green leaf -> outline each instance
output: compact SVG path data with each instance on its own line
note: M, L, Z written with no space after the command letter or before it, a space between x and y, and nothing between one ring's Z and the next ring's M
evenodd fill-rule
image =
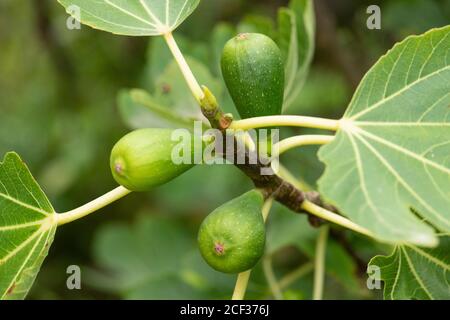
M450 142L450 27L433 30L423 35L410 37L396 46L377 62L364 78L342 120L336 139L320 150L319 156L326 165L326 170L319 182L319 188L324 197L357 223L373 232L379 239L390 242L402 243L406 242L426 246L437 245L437 238L431 224L437 229L444 232L450 232Z
M106 225L100 229L94 242L94 255L97 266L104 272L90 270L85 273L87 284L101 290L117 294L126 299L204 299L221 294L222 298L230 294L231 289L227 287L226 283L233 283L231 276L223 275L214 271L204 263L196 247L194 239L182 224L167 218L146 215L140 217L132 226L118 223Z
M56 213L45 195L30 173L27 167L16 153L8 153L0 165L0 299L23 299L31 287L43 261L47 254L56 230Z
M213 63L212 69L217 77L221 75L221 62L220 64L223 49L228 40L235 36L236 32L235 28L231 25L227 23L220 23L215 26L212 32L210 39L210 43L212 59L212 65Z
M118 100L120 113L125 123L132 129L153 127L164 128L187 128L192 129L193 121L205 121L197 102L190 92L189 88L175 61L171 61L155 81L155 92L152 94L140 89L124 90L119 93ZM223 88L218 80L213 76L209 70L204 64L193 58L187 57L186 59L194 73L201 83L207 83L209 88L220 98L223 96Z
M177 113L165 106L160 104L160 102L144 90L136 89L130 90L120 90L118 97L118 104L120 113L127 126L132 129L147 128L181 128L192 128L193 119L184 118Z
M314 53L315 45L315 26L314 5L312 0L292 0L288 8L280 8L278 16L279 32L278 43L285 58L286 72L284 109L289 108L301 91L307 77Z
M440 246L434 249L422 249L412 245L401 245L396 247L390 256L376 256L370 261L369 265L379 267L381 272L381 278L384 282L384 298L393 300L400 299L437 299L446 300L450 299L450 254L450 236L440 236Z
M154 90L156 81L165 71L170 63L172 63L174 59L169 47L167 45L165 40L161 37L149 37L146 58L146 63L144 67L142 78L142 86L149 89ZM209 48L209 44L203 42L195 41L181 34L177 34L176 41L181 51L185 57L190 57L196 60L205 63L210 60L211 49Z
M116 34L134 36L156 36L165 34L173 31L194 11L201 0L135 0L131 1L121 0L58 0L66 9L69 14L73 14L74 5L80 9L80 22L94 28L109 32Z
M197 119L203 118L202 114L197 102L190 92L190 90L176 62L172 60L160 77L156 79L156 90L154 94L155 98L171 108L172 110L176 110L180 115L190 117ZM223 93L223 87L220 81L212 75L208 67L200 61L191 57L187 56L186 59L190 67L198 80L200 84L206 84L215 95L220 98Z
M292 246L314 240L317 235L317 231L310 225L306 216L304 215L295 215L288 209L276 203L275 203L272 209L273 213L269 217L267 232L266 249L266 254L273 255L279 250L287 246Z
M296 247L312 261L314 260L316 242L318 234L317 229L312 227L309 223L306 215L295 215L288 209L279 204L275 203L268 221L266 247L266 255L273 255L279 250L291 246ZM359 287L356 271L356 266L354 261L336 241L329 239L327 244L326 255L326 272L350 291L356 292Z
M244 17L237 27L238 33L261 33L266 35L272 38L275 36L274 31L274 24L272 19L268 17L254 14L251 14Z

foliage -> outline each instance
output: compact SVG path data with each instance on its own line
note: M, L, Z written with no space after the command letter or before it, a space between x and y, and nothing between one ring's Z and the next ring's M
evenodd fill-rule
M406 242L433 247L437 242L433 229L422 221L422 219L444 233L449 231L450 223L448 208L450 204L448 189L450 178L450 169L448 161L450 134L448 119L450 98L448 83L450 79L450 52L447 43L450 33L450 27L431 31L422 36L412 37L397 45L370 70L363 80L343 118L343 124L335 141L321 150L320 157L328 166L319 184L319 190L339 208L350 215L352 220L374 232L378 238L393 242Z
M376 240L356 235L332 225L325 261L325 298L377 298L376 293L365 288L366 275L361 272L361 260L381 270L385 299L448 299L449 269L448 243L450 184L448 115L449 85L448 6L435 1L411 3L411 14L426 12L430 19L419 24L396 18L406 4L399 1L387 1L385 26L381 33L362 31L351 23L363 24L365 6L358 7L359 15L344 23L340 21L336 38L337 45L363 43L356 51L364 56L361 77L369 65L374 65L363 79L342 119L335 140L320 149L319 156L326 166L324 173L313 148L302 148L282 157L282 161L294 174L299 186L313 188L321 174L318 188L327 202L334 205L353 222L366 228ZM114 185L108 169L109 150L126 129L190 127L193 120L200 119L207 125L184 77L162 37L142 38L118 37L84 28L68 32L64 27L66 17L58 5L43 0L41 8L28 3L5 0L0 5L0 66L2 73L0 80L0 154L16 149L36 173L41 189L17 153L7 153L0 169L0 297L8 299L25 299L51 245L58 222L65 215L56 213L42 189L46 190L56 209L73 208ZM58 236L29 298L68 298L119 297L129 299L230 298L235 278L212 271L201 259L194 238L201 221L207 212L250 189L252 182L231 166L201 167L195 168L169 184L145 194L133 196L107 208L110 223L104 214L58 229ZM333 117L340 116L352 90L347 69L334 54L319 46L313 63L316 33L320 38L321 20L315 21L313 1L293 0L284 8L270 9L269 1L254 3L239 0L213 1L186 0L124 2L118 1L58 0L65 7L75 4L82 8L82 23L116 34L136 36L159 36L174 31L179 46L196 78L213 92L225 112L237 113L222 80L219 61L224 44L238 32L259 32L274 38L283 53L286 75L284 113ZM311 227L305 216L295 214L275 203L268 221L265 258L254 268L246 298L280 298L267 276L271 269L282 291L282 298L310 299L313 291L312 264L316 254L317 230ZM65 290L66 267L71 264L83 265L83 282L88 288L79 293ZM401 41L378 61L373 60L393 44L379 39L385 35ZM283 128L283 135L314 134L314 130ZM92 258L87 255L92 242ZM181 25L191 13L193 17ZM228 21L218 23L220 17Z
M449 249L449 236L442 235L440 241L440 247L432 249L423 249L413 245L402 245L396 246L393 252L390 256L378 256L373 258L370 262L370 266L376 266L381 268L381 273L385 282L384 295L385 299L406 299L413 297L420 299L448 299L448 286L450 278L448 274L450 262L448 253Z
M20 299L26 296L36 276L52 242L56 228L55 213L47 198L31 175L29 171L16 153L8 153L0 166L0 205L2 209L0 219L1 248L0 265L0 289L1 299Z

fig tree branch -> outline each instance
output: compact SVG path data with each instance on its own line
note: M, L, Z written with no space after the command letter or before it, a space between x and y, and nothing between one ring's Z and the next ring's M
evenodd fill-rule
M231 150L232 154L229 154L230 146L227 146L227 129L233 127L233 122L232 117L222 112L216 100L211 92L204 86L204 98L200 101L203 114L209 120L212 127L221 131L223 139L222 145L227 147L223 149L223 154L219 155L230 161L248 177L253 181L255 187L264 190L267 199L271 197L288 208L297 213L307 213L311 224L317 227L321 225L327 220L345 227L368 236L372 236L370 232L338 214L336 208L323 202L318 192L312 191L303 191L297 188L291 183L287 181L275 174L267 175L261 172L271 172L271 163L266 159L262 159L258 152L256 155L256 161L251 161L251 156L249 151L245 149L245 157L244 161L238 161L238 151L240 148L238 141L234 139L234 145Z
M339 129L340 120L335 120L297 116L285 116L263 117L243 120L233 122L233 118L231 114L226 114L221 110L215 97L207 87L201 87L189 67L174 39L172 35L168 34L165 39L170 49L182 72L185 79L191 90L193 95L199 103L203 114L208 120L213 128L218 129L224 133L229 128L246 130L244 129L258 128L272 126L292 126L309 127L335 131ZM370 232L347 219L335 213L337 210L333 207L324 203L317 192L305 192L298 189L292 184L275 175L261 175L261 169L271 170L270 165L264 165L258 157L257 165L247 164L242 165L238 164L235 165L252 180L256 187L265 190L267 197L272 197L277 201L298 213L310 213L309 217L310 221L313 225L319 226L323 223L323 219L328 220L369 236ZM226 143L226 134L222 134L225 140ZM226 151L223 156L227 157ZM232 163L239 163L236 160ZM246 160L245 163L251 163Z

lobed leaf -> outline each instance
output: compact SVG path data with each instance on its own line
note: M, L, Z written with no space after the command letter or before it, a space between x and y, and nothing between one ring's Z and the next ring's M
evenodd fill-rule
M30 289L53 240L56 228L56 214L47 198L30 173L27 167L16 153L8 153L0 165L0 299L23 299Z
M343 118L335 141L320 150L319 156L327 168L319 183L320 190L326 198L354 221L373 232L379 239L390 242L409 243L426 246L435 246L438 240L434 229L444 232L450 232L450 142L450 26L432 30L423 35L410 37L396 46L377 62L364 78Z
M369 265L379 267L381 272L381 278L384 282L384 298L393 300L400 299L418 299L422 300L437 299L447 300L450 299L450 257L448 253L450 252L450 236L440 236L440 247L433 249L422 249L412 245L401 245L396 247L390 256L376 256L370 261Z
M116 34L134 36L154 36L163 35L174 30L194 11L200 2L200 0L135 0L131 1L123 0L58 0L66 9L68 13L77 18L76 13L78 8L81 22L94 28L109 32Z

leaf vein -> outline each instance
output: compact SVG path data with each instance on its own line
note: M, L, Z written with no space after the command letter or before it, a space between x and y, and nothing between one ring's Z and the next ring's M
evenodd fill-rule
M428 295L430 299L434 300L433 296L431 294L428 289L425 285L415 269L413 264L407 252L404 248L400 249L403 250L409 268L419 284L427 295Z
M430 205L421 197L417 194L411 186L403 179L380 153L368 143L365 139L358 135L355 135L382 163L391 173L403 186L410 194L414 197L431 213L439 220L440 220L446 225L450 225L449 221L443 217Z
M109 0L104 0L106 4L107 4L120 11L144 23L154 27L158 27L156 25L146 20L119 6L113 3ZM142 0L141 0L141 4L142 2Z
M379 107L388 101L389 101L402 94L409 89L418 84L430 78L450 69L450 66L447 66L443 68L435 71L431 73L424 77L420 78L413 82L396 92L385 98L381 100L369 107L357 113L349 118L350 120L354 120L370 112Z
M405 245L409 248L415 251L419 254L421 255L432 263L442 268L447 271L450 271L450 265L449 265L442 261L436 258L419 248L413 245Z
M392 149L396 150L401 153L403 153L420 162L426 163L427 164L445 173L450 175L450 169L443 166L428 159L409 150L392 143L382 138L372 134L362 129L357 131L367 137L391 148Z

